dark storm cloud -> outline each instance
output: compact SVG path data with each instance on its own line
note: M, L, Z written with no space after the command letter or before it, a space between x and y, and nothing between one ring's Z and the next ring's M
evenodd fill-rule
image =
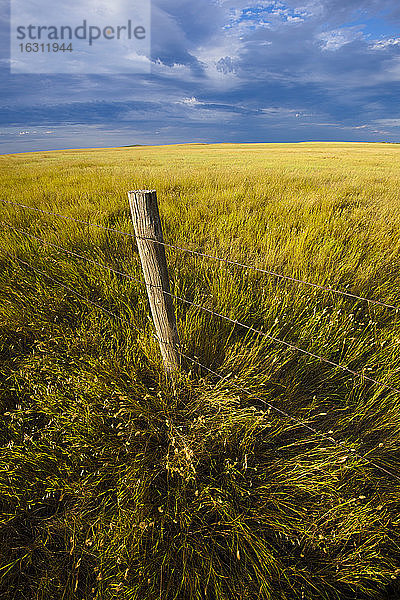
M400 8L396 0L362 0L350 2L342 0L268 2L232 0L205 0L195 3L184 0L155 0L153 6L152 43L152 74L148 76L132 75L98 76L92 75L66 76L9 75L7 61L3 59L2 118L3 134L19 141L21 132L8 130L7 126L30 128L47 124L54 128L75 124L97 127L96 131L119 131L130 142L152 143L196 139L215 141L294 141L304 139L385 139L400 140L400 113L397 100L400 92L400 43L398 31ZM23 134L24 144L28 144L29 134Z

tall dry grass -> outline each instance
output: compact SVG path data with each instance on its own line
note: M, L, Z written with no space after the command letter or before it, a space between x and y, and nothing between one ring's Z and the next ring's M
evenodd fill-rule
M0 261L0 405L4 414L0 425L0 596L6 600L170 599L255 600L398 598L399 592L400 411L398 394L369 384L186 305L175 305L184 351L226 378L223 382L188 363L175 387L165 380L151 330L143 286L2 228ZM157 188L166 240L173 244L239 260L294 277L399 305L400 219L398 146L371 144L257 145L200 145L38 153L2 157L2 198L131 232L126 191L133 188ZM388 384L400 388L399 319L397 312L170 250L168 260L174 293ZM1 205L1 220L59 245L140 277L140 266L132 238L25 210ZM268 402L345 444L337 447L265 407ZM124 319L117 320L14 259L14 255ZM356 457L358 453L393 473L395 478ZM254 396L238 391L237 385L250 389Z

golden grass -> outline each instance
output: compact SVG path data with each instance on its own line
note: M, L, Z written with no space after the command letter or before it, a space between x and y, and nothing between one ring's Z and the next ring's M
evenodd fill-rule
M223 383L188 364L175 388L164 379L157 347L152 340L144 287L2 228L0 300L0 405L4 414L0 430L0 596L6 600L25 598L37 600L125 600L386 599L399 597L399 478L400 418L398 394L373 386L183 304L175 305L184 350L227 378ZM302 144L187 145L45 152L1 157L2 198L131 232L126 195L129 189L157 188L166 242L204 251L397 305L400 261L399 146L380 144L306 143ZM168 260L175 293L343 365L400 388L399 320L397 312L169 250ZM2 221L140 277L137 254L132 238L1 204ZM395 474L393 478L342 448L329 443L264 407L267 401L337 439ZM12 259L14 254L144 330L141 334ZM237 390L236 385L248 387L261 401Z

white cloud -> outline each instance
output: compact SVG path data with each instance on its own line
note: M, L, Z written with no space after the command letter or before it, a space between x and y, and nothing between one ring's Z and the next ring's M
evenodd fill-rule
M305 19L299 16L293 16L289 15L286 17L288 22L299 23L305 22L304 21Z
M390 47L399 46L400 46L400 38L387 38L389 39L384 39L373 42L375 43L371 46L373 50L385 49Z
M390 127L400 127L400 118L393 118L391 119L379 119L374 122L377 123L377 124Z
M105 0L62 0L55 3L48 0L38 0L31 2L24 0L12 0L11 5L11 69L13 73L24 74L80 74L150 73L150 59L144 60L143 54L150 58L150 0L118 0L112 3ZM133 35L137 26L144 27L144 37L140 39ZM20 47L28 44L37 48L32 51L28 49L21 51ZM42 47L51 49L45 52Z
M321 33L316 36L316 39L320 41L324 50L331 51L337 50L350 43L363 38L363 33L359 27L346 27L348 28L343 28L329 31Z
M184 98L176 103L180 104L183 104L189 106L197 106L203 104L199 101L194 96L189 98L188 97Z
M280 107L269 107L260 109L262 113L268 116L277 117L293 117L298 118L302 117L311 116L311 114L306 111L302 111L298 109L291 109Z

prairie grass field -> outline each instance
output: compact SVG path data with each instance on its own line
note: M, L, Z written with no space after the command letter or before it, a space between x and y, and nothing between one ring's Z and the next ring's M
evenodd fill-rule
M173 293L396 389L382 387L184 303L174 301L183 352L222 377L185 360L176 381L166 379L151 324L145 286L12 230L8 225L141 279L141 267L133 237L0 202L0 586L0 600L394 600L400 597L400 396L400 316L397 310L167 248L167 259ZM157 189L165 242L400 307L400 146L387 144L306 143L302 144L202 144L45 152L0 156L1 198L133 234L126 191L137 189Z

